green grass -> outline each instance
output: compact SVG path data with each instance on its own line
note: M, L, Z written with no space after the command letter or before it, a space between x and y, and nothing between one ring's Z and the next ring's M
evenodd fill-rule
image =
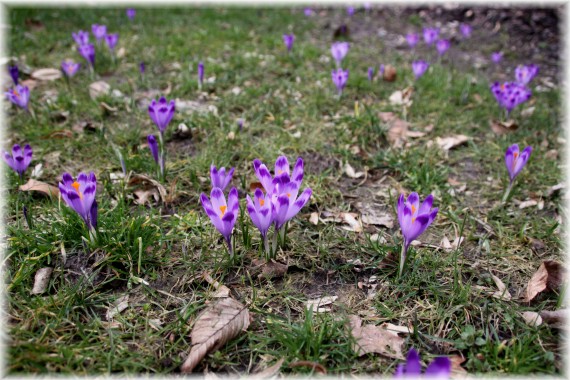
M12 32L7 40L10 56L18 57L22 68L58 67L65 57L85 63L75 50L71 33L100 22L120 35L117 51L124 47L125 55L113 65L105 47L97 47L96 73L125 97L90 98L88 88L93 81L83 67L67 88L64 80L40 83L30 92L36 119L13 107L9 108L5 150L15 143L30 143L35 151L32 165L43 163L42 181L57 185L63 172L95 171L98 179L99 226L97 236L90 238L80 217L59 200L17 191L18 177L4 167L5 217L8 236L4 270L8 304L7 373L71 374L176 373L189 351L192 323L212 299L213 287L201 278L204 270L231 289L231 296L248 306L253 316L249 329L201 361L195 370L247 375L285 358L282 373L310 374L311 368L291 365L297 361L319 362L331 374L392 374L399 362L380 355L355 356L346 322L348 314L360 315L366 322L414 326L414 333L405 336L405 350L415 346L426 363L437 355L463 355L467 372L491 374L561 373L561 335L549 326L529 327L519 315L524 311L552 310L563 306L562 295L552 292L539 295L530 305L517 298L542 260L562 258L559 218L563 212L560 197L546 197L546 190L561 181L560 159L545 155L551 148L562 152L560 94L557 90L533 93L534 113L526 119L514 112L520 129L504 136L493 135L488 122L500 114L489 88L490 73L448 60L433 64L421 79L413 81L410 52L391 48L379 37L358 38L357 25L373 33L379 26L377 19L358 12L351 21L352 47L343 65L350 69L350 79L340 101L329 77L334 61L328 59L331 36L345 10L328 10L324 17L305 18L299 8L139 8L134 23L129 23L123 9L35 8L8 7L7 13ZM287 242L276 258L290 267L282 278L258 278L253 260L259 257L260 235L245 214L245 197L255 179L251 161L258 157L270 167L282 153L293 163L298 155L305 159L304 185L313 189L311 201L289 225ZM145 137L157 132L146 111L136 100L152 90L155 98L168 89L167 98L199 102L202 106L215 106L218 112L177 112L166 133L168 203L135 204L132 188L110 178L122 170L116 149L123 155L128 171L158 179ZM199 205L199 194L210 192L209 166L237 167L232 185L239 189L242 214L235 227L236 260L229 263L224 243ZM440 214L410 252L407 270L399 280L390 268L378 268L386 256L399 253L401 239L394 208L400 191L433 194ZM358 201L373 202L395 218L394 228L366 225L362 233L349 232L334 222L309 223L310 212L358 212ZM529 163L518 177L509 205L499 205L507 180L503 152L513 143L535 148ZM434 129L423 137L410 139L404 149L391 148L379 112L393 112L417 131L433 124ZM366 81L366 69L391 62L398 70L397 82ZM30 295L37 269L48 266L55 268L45 294ZM466 134L471 141L446 153L430 141L453 134ZM306 311L307 299L338 295L329 314ZM502 279L513 296L510 302L493 298L478 286L496 290L490 272ZM388 102L391 93L414 86L413 103L406 111ZM109 322L106 310L124 294L129 296L129 306ZM437 249L444 235L453 241L456 231L466 238L458 250ZM342 160L361 172L368 166L367 178L349 179L337 163ZM196 81L196 64L204 60L208 80L200 94ZM281 39L288 31L297 35L292 54L287 55ZM422 26L419 15L402 20L402 32ZM182 122L192 130L192 138L178 139L173 133ZM545 206L520 209L517 203L531 198L543 201ZM537 239L544 245L537 255L530 240ZM101 101L118 110L109 114L101 110ZM138 64L146 62L145 79L140 79ZM244 131L237 131L236 119L245 118ZM461 192L448 178L467 185ZM28 227L22 210L25 205L32 225ZM53 92L51 103L44 100L48 90ZM80 130L81 123L89 123L93 129ZM69 112L62 122L55 116ZM370 297L366 285L375 284Z

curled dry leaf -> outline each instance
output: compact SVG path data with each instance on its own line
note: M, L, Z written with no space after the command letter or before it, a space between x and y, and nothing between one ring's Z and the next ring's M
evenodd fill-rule
M463 237L455 237L452 243L446 236L444 236L440 244L441 248L442 248L446 251L452 251L457 249L463 242L465 238Z
M393 228L394 223L394 219L389 210L381 207L376 203L372 202L356 202L356 208L362 213L361 217L362 223L370 225L375 225L384 226L388 228Z
M465 143L471 139L467 136L463 135L459 134L461 135L456 135L448 136L443 138L437 137L435 141L439 148L445 151L447 151L451 149L459 146Z
M363 229L362 222L356 219L355 216L357 214L347 213L340 213L339 215L343 220L343 221L349 225L341 227L345 230L359 233L363 231Z
M261 270L261 273L256 277L260 278L266 278L266 279L278 277L282 277L286 273L288 269L288 265L277 262L273 260L268 261L257 259L253 259L252 263L255 267L256 270Z
M408 133L408 128L409 124L405 121L398 118L394 118L390 123L390 125L386 135L388 141L392 147L397 148L403 147L405 141L406 141Z
M281 358L273 365L253 374L248 378L256 380L268 379L273 377L278 374L283 363L285 359L286 358Z
M490 126L493 132L498 135L502 135L514 132L518 129L518 126L514 120L510 120L503 122L504 121L495 120L491 120L490 122Z
M137 189L133 192L137 197L134 203L140 204L144 204L149 200L151 196L158 202L158 197L164 203L166 202L167 192L163 185L151 178L144 175L139 174L135 174L129 179L128 185L131 186L140 185L141 187Z
M548 188L545 195L548 197L550 197L560 192L560 190L564 189L565 187L565 183L563 182Z
M316 299L306 301L306 309L308 310L312 309L315 313L323 312L327 312L331 311L331 309L323 306L331 305L337 298L338 300L338 296L327 296Z
M106 313L106 317L107 321L111 321L113 319L115 315L119 314L123 311L128 307L129 297L127 293L119 298L111 305L109 307Z
M310 216L309 220L311 224L317 225L319 220L318 213L316 212L312 212L310 215Z
M361 177L366 173L362 172L356 172L354 168L347 162L346 163L344 167L345 172L349 178L359 178Z
M403 105L404 107L408 107L412 105L411 97L413 93L413 87L410 86L400 91L396 91L390 95L389 100L389 102L393 105Z
M504 283L503 283L501 279L491 273L490 274L492 279L499 290L498 291L493 293L492 296L496 298L506 300L510 300L512 297L510 293Z
M35 275L34 280L34 284L31 293L35 295L44 293L47 288L53 269L52 267L45 267L38 270Z
M221 298L205 309L198 317L194 325L190 336L192 345L189 355L181 366L181 372L188 373L192 371L196 366L209 352L217 350L223 345L238 335L241 331L245 331L248 327L250 323L250 316L247 307L236 300L229 298Z
M538 204L539 203L535 200L531 200L533 199L525 201L524 201L519 204L519 209L522 209L530 207L537 206Z
M104 102L100 102L100 107L104 115L110 115L116 113L118 110L118 108L110 106L110 105Z
M41 193L50 196L59 196L59 188L37 180L33 179L29 179L27 183L18 187L22 191L32 191Z
M315 362L307 361L297 361L289 364L290 369L291 368L298 367L308 367L312 369L314 371L323 374L327 375L327 371L325 367L319 363Z
M89 92L91 99L95 100L99 97L105 95L109 93L111 89L111 86L107 83L103 81L96 81L98 82L91 83L89 86Z
M224 285L213 279L209 273L205 271L202 275L205 281L206 281L216 289L216 293L212 296L216 298L222 298L231 296L230 295L230 289Z
M543 262L528 282L523 299L524 302L529 302L533 299L540 293L545 290L558 290L566 280L566 271L562 264L555 261L548 260Z
M526 311L526 312L521 313L521 315L527 325L534 327L539 327L542 323L542 318L539 313L534 312L530 311Z
M362 320L357 315L349 315L349 321L352 335L356 341L354 349L359 356L369 353L378 353L391 358L400 359L404 359L402 352L404 342L403 338L399 337L397 333L389 330L381 326L377 326L370 324L362 326Z
M561 310L549 311L545 310L540 312L540 316L545 323L553 327L558 328L567 328L567 323L568 309L559 309Z
M31 77L34 79L41 81L52 81L58 79L62 77L62 73L59 69L51 68L42 68L32 72Z

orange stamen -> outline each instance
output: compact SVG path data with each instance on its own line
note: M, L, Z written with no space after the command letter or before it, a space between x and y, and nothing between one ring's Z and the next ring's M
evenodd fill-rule
M71 186L75 189L78 194L81 200L82 198L83 200L83 197L79 189L80 188L80 184L76 181L74 181Z
M265 199L259 198L258 198L260 206L264 206L265 201L263 200Z
M516 164L517 159L519 155L518 151L513 153L513 159L512 166L513 170Z
M289 193L287 193L287 197L289 197L290 199L291 194Z
M413 205L411 205L412 213L413 215L416 211L416 207Z
M412 221L413 224L415 222L416 218L412 218L411 222Z
M219 208L221 212L221 216L223 216L225 213L227 209L227 206L223 205L219 207Z

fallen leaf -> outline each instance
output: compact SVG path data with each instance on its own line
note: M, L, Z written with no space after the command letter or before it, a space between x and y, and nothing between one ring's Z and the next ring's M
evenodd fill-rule
M564 281L565 283L566 273L565 269L560 262L548 260L542 263L538 269L533 275L529 281L525 290L525 294L523 298L523 302L529 302L533 299L540 293L545 290L558 290Z
M128 186L140 185L142 187L134 191L134 193L137 197L135 203L139 204L143 204L150 199L151 195L157 202L159 197L163 203L166 203L167 192L163 185L151 178L144 175L139 174L135 174L129 179Z
M129 296L130 295L126 294L117 299L112 305L110 305L106 313L106 317L107 321L111 321L114 317L115 315L119 314L123 311L128 307Z
M451 135L453 136L448 136L443 138L437 137L435 141L438 146L445 151L447 151L451 149L459 146L465 143L471 139L467 136L463 135Z
M94 125L89 121L82 121L78 123L77 123L72 126L72 130L78 133L82 133L85 131L95 132L97 129L95 125Z
M543 322L553 327L558 328L567 328L567 317L568 313L567 309L560 309L553 311L547 311L545 310L540 312L540 317L542 318Z
M422 137L426 135L426 133L419 131L412 131L408 130L406 134L407 137L413 138L417 138Z
M173 136L174 138L179 139L188 139L192 137L192 132L190 128L185 124L184 123L180 123L177 128L175 132L174 130Z
M116 58L123 58L125 56L126 52L125 48L123 47L121 47L117 52L116 56L118 57Z
M451 369L452 373L456 375L463 376L467 375L467 371L460 365L466 360L463 356L457 355L452 355L448 357L451 363ZM456 376L452 376L452 378L456 379Z
M411 97L413 93L413 87L408 87L405 89L400 91L400 90L396 91L390 95L389 100L389 102L393 105L402 105L406 107L408 107L412 105Z
M198 317L195 322L190 336L192 344L191 351L181 367L181 372L186 373L191 372L202 359L210 352L218 349L227 342L236 337L241 331L245 331L248 327L250 323L249 309L237 301L229 297L220 299L216 301L205 309Z
M37 179L40 178L43 173L42 167L43 165L42 163L38 163L34 168L30 174L31 178Z
M391 65L386 65L384 69L383 78L383 80L389 82L393 82L395 81L397 76L397 72L395 68Z
M57 130L52 132L47 135L42 136L41 139L45 140L54 139L73 138L73 134L71 130L70 130L64 129L66 130Z
M364 172L356 172L352 166L347 162L346 163L344 169L348 177L353 178L359 178L363 176L364 174Z
M53 68L42 68L32 72L31 77L34 79L42 81L52 81L58 79L62 77L62 73L61 70Z
M114 107L113 107L104 102L101 102L100 105L104 115L108 115L116 113L118 110L118 108Z
M499 120L491 120L490 122L490 126L494 133L498 135L502 135L507 134L513 132L518 129L518 126L514 120L509 120L504 122Z
M318 223L319 218L318 217L318 213L316 212L311 212L309 220L311 224L317 225Z
M298 367L308 367L312 369L316 372L327 375L327 371L325 367L319 363L315 362L307 361L297 361L289 364L290 369L291 368Z
M410 328L406 326L401 326L395 325L391 323L384 323L379 327L398 333L402 333L409 334L413 333L413 328Z
M259 182L251 182L249 186L250 192L254 193L256 189L260 189L262 190L264 189L262 184Z
M542 318L539 313L534 312L530 311L526 311L526 312L521 313L521 315L527 325L534 327L539 327L542 323Z
M538 203L536 200L531 200L524 201L519 204L519 209L522 209L535 206L539 204Z
M331 304L339 297L337 296L326 296L317 299L309 300L306 301L306 309L308 310L312 309L314 313L324 312L328 312L332 309L325 307L323 307Z
M44 293L47 288L53 269L52 267L45 267L39 269L36 273L34 277L34 284L31 293L35 295Z
M398 118L392 120L386 135L386 137L391 146L397 148L403 147L405 141L406 141L408 133L408 128L409 124L405 121Z
M531 117L535 110L535 107L533 106L525 108L521 112L521 116L525 118Z
M46 195L51 196L59 196L59 188L37 180L33 179L29 179L25 184L20 186L19 189L22 191L32 191L39 192Z
M383 208L374 202L359 202L355 205L361 214L362 223L370 225L375 225L384 226L390 229L393 228L394 223L394 219L392 215L387 208Z
M491 273L490 274L492 279L499 290L491 295L494 297L500 299L506 300L510 300L512 297L504 283L496 276Z
M440 245L444 250L449 251L453 251L457 249L465 239L464 237L455 237L452 243L446 236L444 236L440 244Z
M89 92L91 99L96 100L98 97L106 95L110 92L111 88L111 86L107 83L103 81L96 81L98 82L91 83L89 86Z
M27 79L22 81L21 80L20 84L29 88L29 90L33 90L38 85L38 81L31 79Z
M261 269L261 273L256 277L260 278L264 278L268 279L269 278L282 277L286 273L288 269L288 265L277 262L273 260L267 261L259 259L253 259L252 263L257 270Z
M224 285L213 279L209 273L205 271L202 275L205 281L206 281L216 289L216 292L213 297L218 298L230 297L230 289Z
M349 227L347 226L343 226L342 228L348 231L357 232L361 232L363 231L363 227L361 222L357 220L353 214L349 213L341 213L340 216L343 220L343 221L349 225Z
M275 364L260 371L252 374L248 377L251 379L258 380L271 378L279 373L281 367L285 359L283 356L282 358L278 360Z
M369 324L361 327L362 321L357 315L349 315L349 319L352 336L355 338L356 342L354 349L358 356L361 356L368 353L378 353L391 358L400 359L404 359L402 352L404 342L403 338L399 337L397 333L389 330L380 326Z
M389 122L395 118L396 118L396 115L392 112L379 112L378 115L381 121L385 123Z
M565 188L565 183L563 182L556 185L550 187L546 190L546 194L544 194L548 197L550 197L560 192L560 190L561 190Z

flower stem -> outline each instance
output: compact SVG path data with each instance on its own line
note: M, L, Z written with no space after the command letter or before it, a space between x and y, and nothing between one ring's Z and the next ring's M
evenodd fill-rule
M513 185L514 182L512 181L510 181L509 186L508 186L502 199L502 203L505 204L507 201L511 192Z
M272 251L270 257L270 258L274 258L276 256L278 241L278 236L280 232L280 230L275 230L273 236L273 242Z
M408 245L405 241L402 246L402 248L400 256L400 265L397 278L399 279L401 276L403 272L406 256L408 248Z
M269 241L267 238L267 236L262 236L262 237L266 259L269 259L271 254L270 248Z

